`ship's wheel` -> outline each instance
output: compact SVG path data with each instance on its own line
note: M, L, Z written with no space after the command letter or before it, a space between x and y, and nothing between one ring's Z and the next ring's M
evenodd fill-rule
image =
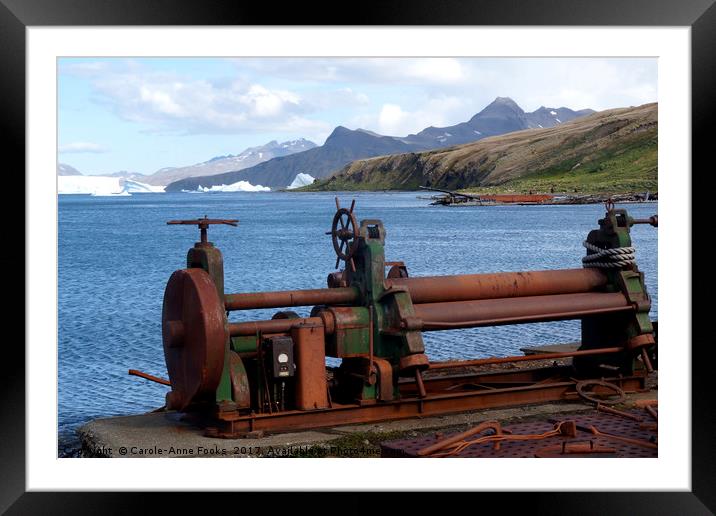
M335 199L337 210L333 218L331 230L325 234L332 236L332 243L337 256L335 268L337 269L342 259L346 264L346 268L349 263L353 271L355 271L355 264L352 258L357 249L358 237L358 224L353 211L355 204L355 200L352 201L350 209L342 208L337 197Z

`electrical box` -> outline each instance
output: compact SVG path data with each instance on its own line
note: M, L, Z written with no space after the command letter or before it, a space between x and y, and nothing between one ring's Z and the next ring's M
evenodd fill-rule
M268 339L268 352L266 356L271 362L271 367L274 379L279 379L293 377L295 372L295 366L293 348L293 341L290 337L284 336L278 336Z

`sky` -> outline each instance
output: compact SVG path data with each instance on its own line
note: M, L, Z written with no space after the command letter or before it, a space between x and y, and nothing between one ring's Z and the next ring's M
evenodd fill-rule
M162 168L191 165L276 140L280 142L303 137L321 145L338 124L352 129L363 128L385 135L404 136L431 126L447 126L466 121L499 96L512 98L527 112L541 107L601 110L657 102L657 59L649 58L59 58L58 63L58 142L59 162L69 164L84 174L107 174L122 170L150 174Z

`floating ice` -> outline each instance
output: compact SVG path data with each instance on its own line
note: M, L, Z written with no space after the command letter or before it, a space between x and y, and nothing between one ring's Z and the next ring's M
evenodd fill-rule
M309 174L303 173L299 173L295 178L291 184L286 189L293 189L312 184L314 182L315 178Z
M164 192L164 187L160 186L152 186L136 181L118 177L98 176L58 176L58 194L80 194L98 196L105 196L130 195L134 193L160 193Z
M227 185L214 185L210 187L204 187L200 185L196 191L207 193L214 192L255 192L270 191L270 187L265 187L261 185L253 185L247 181L239 181L235 183Z
M123 191L130 193L163 193L165 186L154 186L146 184L136 181L128 179L122 179L119 184L123 184Z

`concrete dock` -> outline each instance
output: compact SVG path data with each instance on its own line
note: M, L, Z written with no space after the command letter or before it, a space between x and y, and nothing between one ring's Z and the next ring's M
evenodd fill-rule
M204 436L204 431L184 421L181 414L171 411L129 416L98 419L83 425L78 431L82 446L81 457L137 458L180 457L380 457L380 442L391 439L422 436L435 431L464 430L482 421L495 420L505 423L555 418L566 419L571 415L594 410L594 405L577 401L570 401L461 413L457 414L355 425L350 425L263 436L259 438L221 439ZM657 390L653 389L645 392L629 394L622 406L632 408L637 400L657 399Z

